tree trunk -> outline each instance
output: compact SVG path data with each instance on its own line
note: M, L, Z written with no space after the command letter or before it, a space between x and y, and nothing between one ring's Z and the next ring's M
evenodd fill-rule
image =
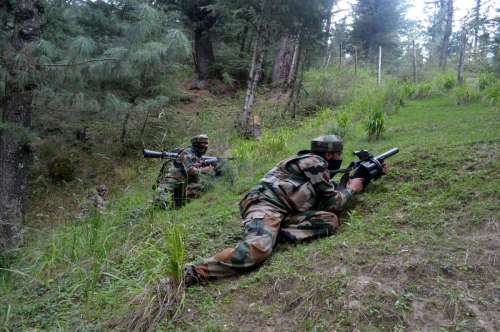
M357 47L354 47L354 72L356 76L357 74L358 60L358 56Z
M282 86L287 80L291 69L294 51L294 45L295 47L293 36L288 34L283 36L281 40L280 46L274 60L272 76L272 86Z
M453 0L448 0L447 5L447 16L445 30L443 38L441 54L440 63L440 68L444 70L446 68L448 52L449 44L449 40L452 32L453 14Z
M211 78L211 69L214 62L214 56L212 44L209 29L204 29L203 27L199 27L195 29L194 36L194 49L195 61L196 69L199 81L203 82L210 78Z
M481 0L476 0L476 5L474 11L475 11L474 34L474 43L473 47L474 53L474 58L477 58L478 52L479 27L480 15L481 4Z
M292 85L296 77L297 71L298 66L300 58L300 42L301 38L300 33L299 34L294 40L293 54L289 73L287 80L287 88L293 87L292 86Z
M331 33L332 15L332 11L334 4L337 1L333 0L332 0L328 2L327 15L325 27L325 41L324 39L325 46L325 55L324 62L325 66L328 66L330 61L331 53L330 46L330 42L329 44Z
M254 125L254 118L252 112L258 82L260 80L264 58L264 46L266 38L265 34L267 34L267 27L261 26L258 29L253 48L252 59L247 84L247 89L244 102L242 114L240 118L240 128L243 136L256 138L256 129Z
M382 64L382 48L383 47L379 46L378 60L377 73L377 85L381 86Z
M12 246L22 239L22 225L26 202L28 167L31 161L31 150L26 139L22 139L24 131L28 131L31 125L33 107L32 103L36 86L33 78L23 79L23 72L33 73L36 69L31 53L34 46L40 38L41 15L43 11L42 3L37 0L17 0L14 11L14 31L12 39L5 52L5 62L7 70L5 96L2 105L2 122L7 126L0 130L0 252L4 249ZM26 63L21 68L14 58L19 55L25 58Z
M339 68L343 67L342 66L343 50L343 44L344 43L340 42L339 47Z
M293 76L293 80L291 83L291 91L287 106L284 112L290 114L291 118L295 118L297 113L297 109L300 99L300 94L302 86L304 71L305 51L299 50L298 63L296 67L296 71Z
M122 128L120 137L120 141L122 145L125 145L127 141L128 129L128 123L130 118L131 112L131 110L128 110L124 117L124 119L122 123Z
M242 33L241 34L240 44L239 55L240 58L243 58L244 53L245 49L246 42L248 35L248 24L246 24Z
M458 65L457 74L458 83L463 85L464 81L464 56L467 40L466 31L467 30L463 29L461 34L460 43L459 61Z
M413 40L412 43L412 58L413 76L413 81L416 85L417 81L417 60L416 51L415 40Z

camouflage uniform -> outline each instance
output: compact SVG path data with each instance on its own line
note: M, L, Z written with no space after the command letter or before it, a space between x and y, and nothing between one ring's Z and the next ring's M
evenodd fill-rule
M201 279L228 277L241 271L255 267L261 263L270 255L277 240L278 236L293 241L311 239L332 234L339 226L338 218L333 211L341 211L353 193L350 189L336 190L334 184L330 182L330 175L327 161L315 154L308 154L298 155L282 161L262 178L258 185L249 191L240 202L240 211L245 232L243 241L234 248L228 248L198 264L187 266L187 273Z
M156 181L157 185L156 187L157 197L154 203L162 208L173 207L180 207L186 204L187 200L198 197L204 189L200 182L200 174L196 173L196 168L200 166L200 156L190 147L180 151L178 157L173 161L169 161L165 162Z

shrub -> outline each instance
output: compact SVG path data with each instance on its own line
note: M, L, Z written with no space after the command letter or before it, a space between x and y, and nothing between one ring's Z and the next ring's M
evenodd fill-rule
M369 139L378 139L385 130L385 114L381 109L373 108L369 112L365 128Z
M430 97L432 93L432 85L429 83L421 83L417 85L416 90L413 96L416 98L423 98Z
M392 80L386 85L386 86L383 92L384 94L384 103L386 107L395 106L396 110L401 106L404 104L404 99L405 97L398 81Z
M452 89L452 88L456 86L457 81L454 73L449 72L442 74L438 74L434 80L435 85L437 89L448 91Z
M489 87L494 86L497 82L497 80L494 73L482 73L479 75L478 82L478 86L479 90L484 90Z
M480 99L480 95L478 91L473 87L470 86L466 84L465 84L456 88L455 93L456 101L458 105L462 105L471 103L479 100Z
M400 88L401 89L401 93L405 98L409 98L413 96L417 89L417 86L413 83L407 83L409 82L402 84Z
M343 112L339 112L336 117L337 130L337 134L344 138L347 133L351 122L349 115L344 110Z
M485 98L489 103L498 105L500 102L500 81L496 81L496 83L492 85L487 87L484 92L484 96Z

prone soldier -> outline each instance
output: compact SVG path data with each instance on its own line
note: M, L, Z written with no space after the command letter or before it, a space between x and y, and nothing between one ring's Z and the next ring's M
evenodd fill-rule
M353 195L361 192L364 187L364 178L350 178L344 187L340 188L330 181L330 173L341 168L343 143L337 135L326 135L311 140L311 149L299 152L298 154L280 162L263 177L256 186L249 191L239 203L241 217L244 228L244 239L234 248L227 248L209 258L185 266L184 281L187 286L202 281L232 276L238 273L257 267L270 255L279 237L291 241L298 241L312 239L333 234L340 225L336 214L344 208ZM387 172L387 168L382 163L383 173Z

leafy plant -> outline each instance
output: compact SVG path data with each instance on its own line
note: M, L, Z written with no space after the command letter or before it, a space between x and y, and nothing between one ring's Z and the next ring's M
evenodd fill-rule
M421 83L417 85L416 90L413 95L416 98L423 98L430 97L432 93L432 85L429 83Z
M481 73L478 78L478 86L479 90L484 90L488 88L497 84L497 80L494 73Z
M381 109L373 108L370 109L365 127L365 129L369 139L378 139L385 130L385 114Z
M405 83L401 85L400 90L401 88L401 93L404 97L408 98L413 96L417 89L417 85L413 83Z
M496 81L496 83L492 85L487 87L484 92L484 95L488 102L492 104L498 105L500 102L500 81Z
M186 247L185 249L183 230L180 225L175 225L167 236L166 241L166 247L168 254L168 261L166 269L166 274L176 281L176 283L180 283L183 277L183 269L185 261L186 255Z
M457 83L456 78L454 73L449 72L442 74L438 74L434 81L436 88L443 90L448 91L455 87Z
M344 112L339 112L336 117L337 131L338 134L343 137L347 134L350 124L351 120L347 112L343 111Z
M471 103L479 100L480 99L480 95L478 91L473 87L466 84L465 84L456 88L455 93L456 101L458 105L462 105Z

